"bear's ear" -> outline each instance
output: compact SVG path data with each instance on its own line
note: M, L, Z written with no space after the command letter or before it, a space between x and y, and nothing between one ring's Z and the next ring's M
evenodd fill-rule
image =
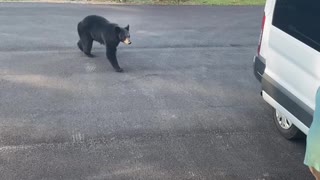
M115 30L116 34L119 34L121 30L120 27L115 27Z
M129 31L129 26L128 24L125 28L125 29Z

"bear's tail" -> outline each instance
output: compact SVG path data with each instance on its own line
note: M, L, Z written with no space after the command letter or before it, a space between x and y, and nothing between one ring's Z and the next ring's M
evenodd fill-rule
M80 38L81 36L83 27L81 26L83 26L81 21L80 23L79 21L77 28L78 34Z

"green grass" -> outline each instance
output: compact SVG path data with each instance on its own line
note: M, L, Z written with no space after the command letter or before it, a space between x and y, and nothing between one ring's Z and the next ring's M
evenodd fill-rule
M265 4L265 0L189 0L184 3L190 4L194 4L211 5L263 5Z
M90 2L95 3L93 2L102 3L115 3L136 4L147 4L168 5L264 5L266 0L47 0L49 2L63 2L61 1L70 2L77 2L75 1L84 2ZM19 2L20 1L25 1L23 0L0 0L0 2L6 2L15 1ZM37 2L38 1L45 2L46 0L25 0L28 1L33 1Z
M266 0L122 0L128 3L137 4L169 4L192 5L264 5Z

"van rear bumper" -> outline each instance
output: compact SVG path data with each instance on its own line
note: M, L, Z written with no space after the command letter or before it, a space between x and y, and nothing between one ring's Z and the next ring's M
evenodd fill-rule
M265 62L265 60L260 56L254 56L253 61L253 66L254 74L257 80L261 82L262 81L262 77L264 73L266 67Z

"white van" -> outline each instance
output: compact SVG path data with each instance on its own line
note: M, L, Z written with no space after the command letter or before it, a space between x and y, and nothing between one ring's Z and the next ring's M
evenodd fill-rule
M277 128L283 136L289 139L295 139L307 134L312 121L315 105L315 95L317 90L320 85L320 0L267 0L265 6L260 38L257 55L254 58L254 73L256 77L261 83L262 89L261 94L264 100L274 108L274 120Z

